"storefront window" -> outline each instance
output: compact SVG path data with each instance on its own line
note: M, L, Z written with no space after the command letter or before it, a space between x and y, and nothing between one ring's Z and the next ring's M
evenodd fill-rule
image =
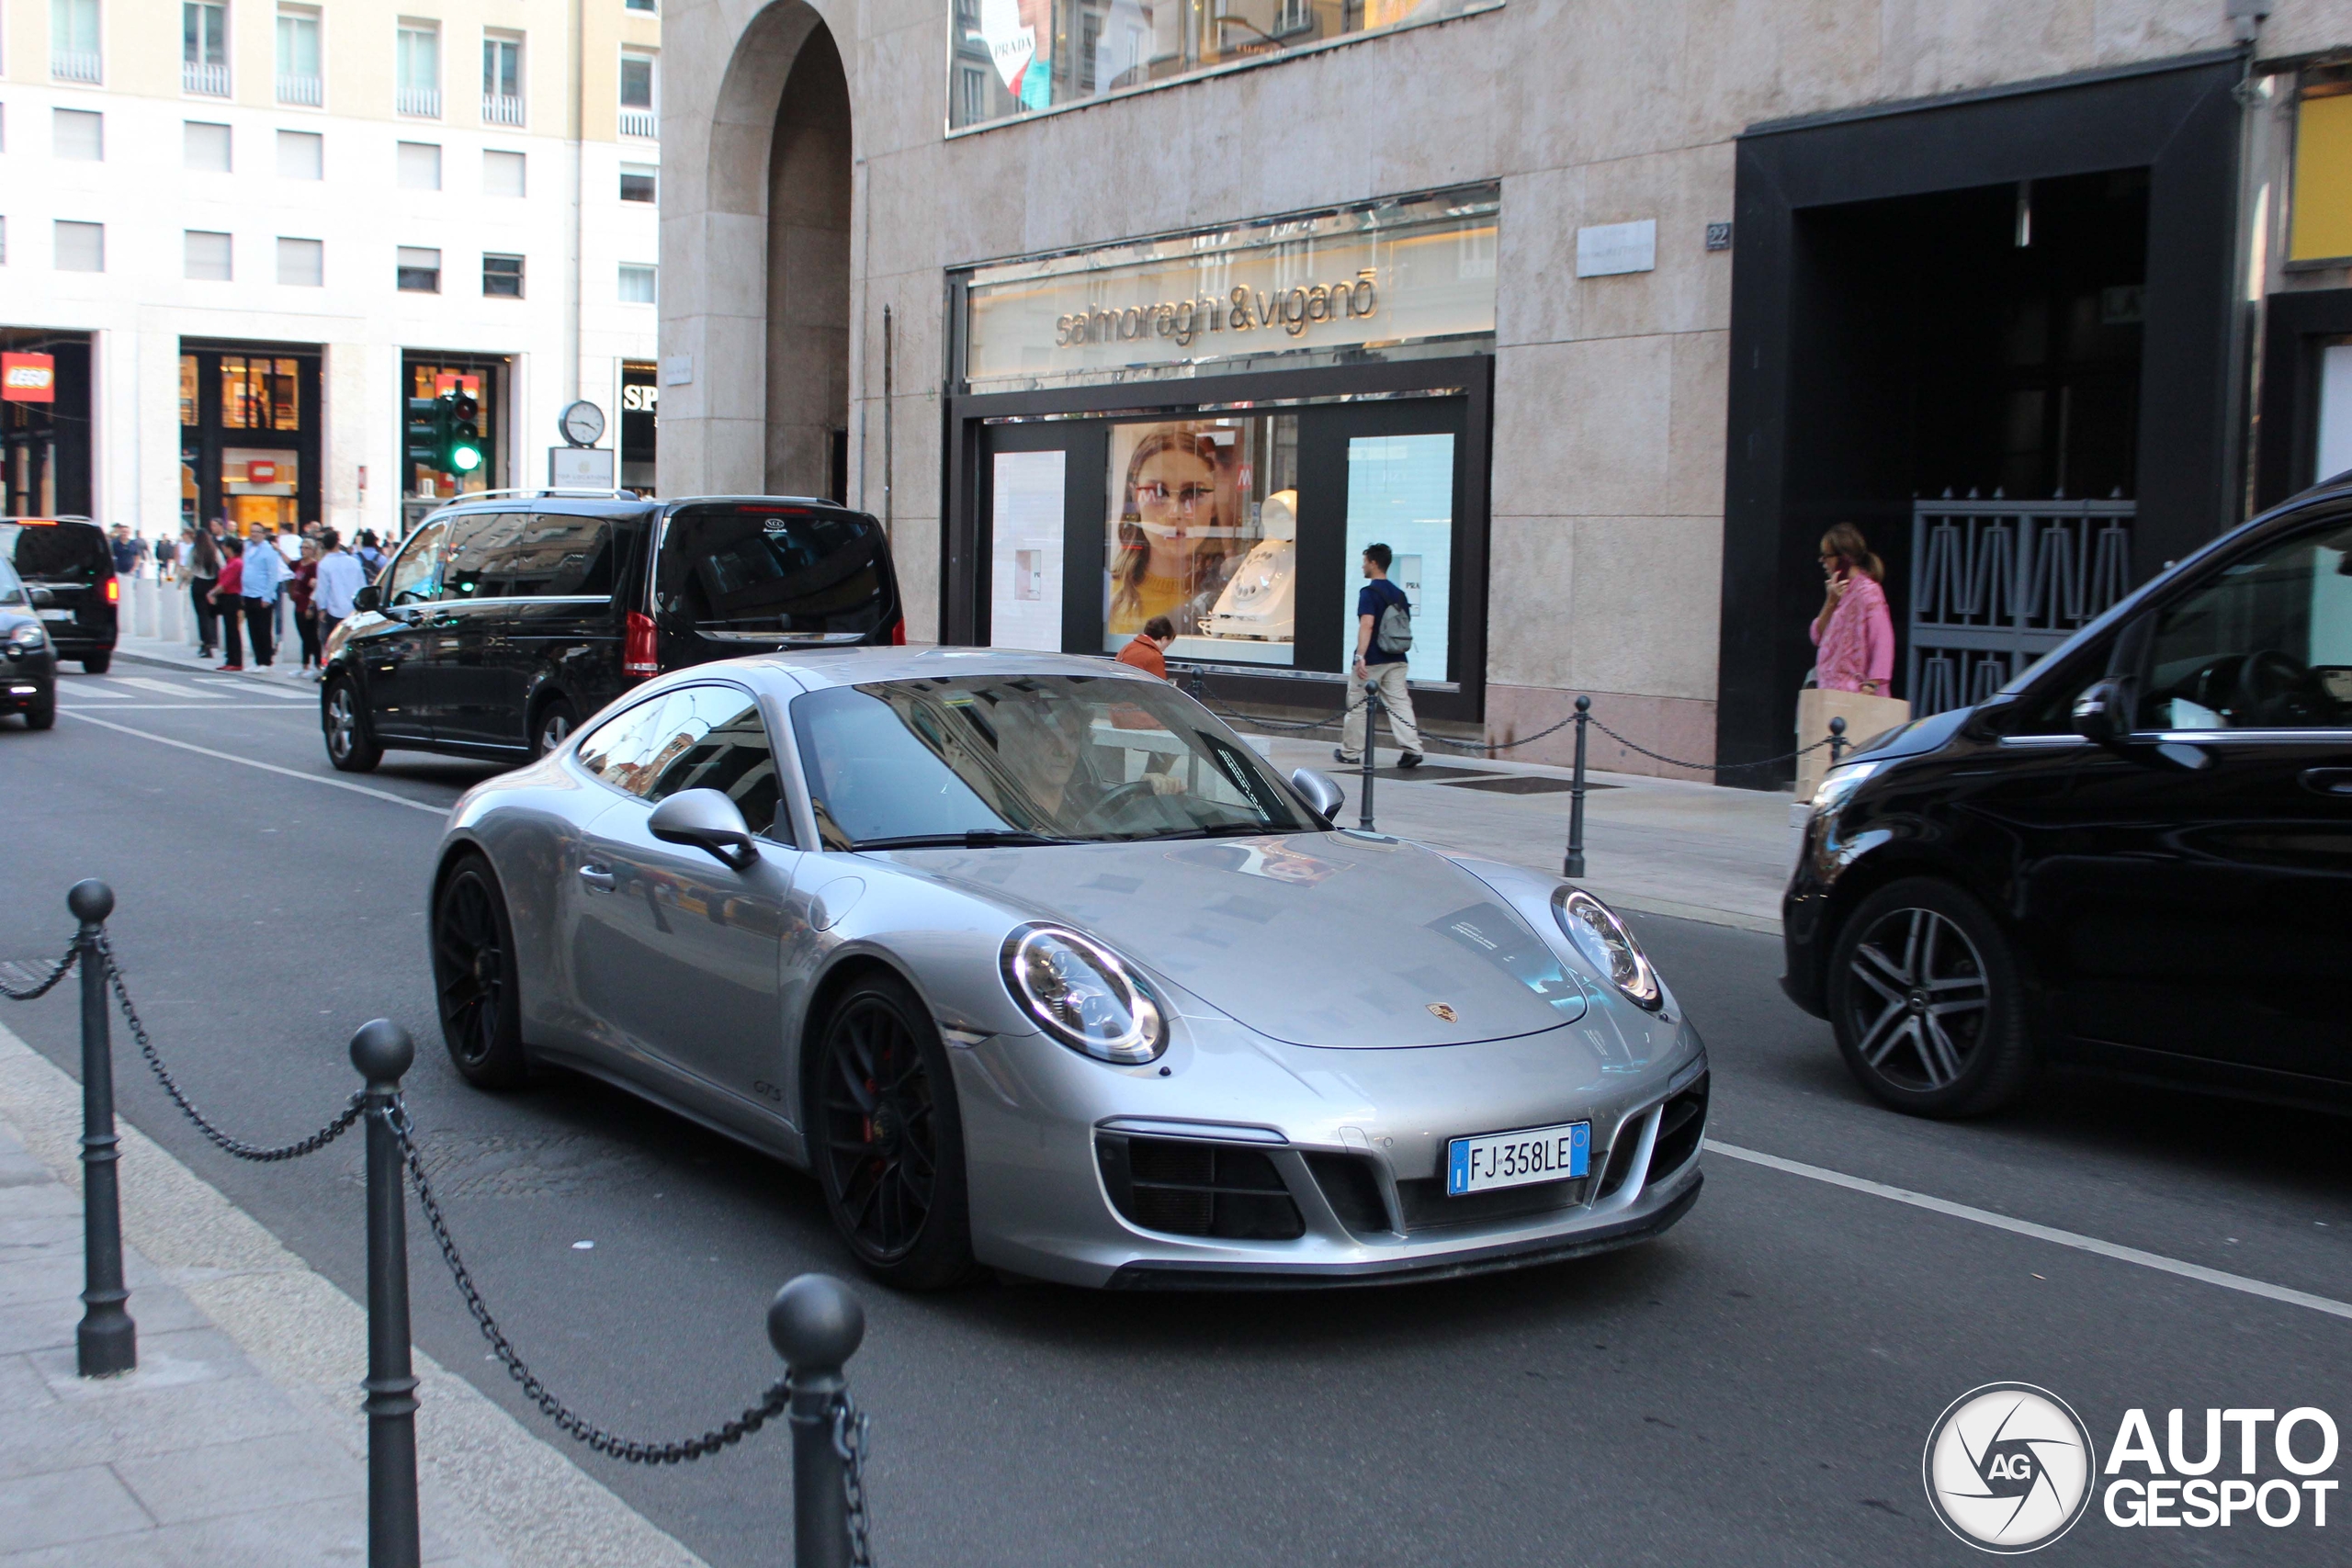
M1166 616L1174 631L1171 657L1286 666L1294 663L1298 446L1295 414L1120 424L1112 431L1106 526L1104 649L1116 651L1156 617Z
M951 9L949 127L959 129L1102 96L1159 85L1198 72L1270 61L1326 41L1408 24L1439 20L1498 5L1501 0L954 0Z
M248 358L239 355L223 355L220 360L221 423L225 429L296 431L301 428L298 362L293 359Z
M194 426L199 423L198 401L198 374L196 355L184 354L179 359L179 391L180 423L184 427Z
M1386 544L1393 554L1387 575L1405 593L1411 612L1413 643L1408 653L1408 679L1439 682L1446 679L1450 636L1451 568L1453 534L1454 438L1451 433L1355 437L1348 445L1347 579L1342 609L1344 647L1352 650L1357 629L1357 601L1363 552L1374 543Z

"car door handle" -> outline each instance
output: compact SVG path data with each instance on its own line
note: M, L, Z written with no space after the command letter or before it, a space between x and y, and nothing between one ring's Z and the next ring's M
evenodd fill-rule
M609 868L591 863L581 865L578 874L582 882L592 891L613 892L616 886L616 876Z
M2352 768L2310 768L2301 773L2301 781L2306 788L2321 795L2338 797L2352 797Z

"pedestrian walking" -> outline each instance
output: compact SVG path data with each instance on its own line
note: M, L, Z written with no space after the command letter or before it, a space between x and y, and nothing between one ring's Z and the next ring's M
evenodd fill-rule
M193 529L188 532L187 579L196 619L198 658L212 657L218 638L218 609L214 595L223 558L211 532Z
M1819 559L1826 578L1825 601L1809 631L1818 651L1815 682L1822 689L1890 696L1894 649L1890 610L1883 589L1883 566L1857 525L1840 522L1821 536Z
M118 576L129 577L136 574L140 555L138 541L133 537L128 525L117 525L112 527L109 545L115 570Z
M220 643L225 660L218 667L221 671L240 672L244 669L242 634L243 617L242 586L245 562L241 553L224 553L209 599L217 609Z
M343 547L337 533L332 528L323 531L320 539L323 552L318 561L311 600L318 617L318 634L322 652L337 626L354 612L356 594L368 581L368 571L356 556Z
M368 581L373 581L382 568L384 557L374 530L361 529L356 536L355 556L365 571Z
M300 558L288 581L288 594L300 649L300 670L306 672L314 671L319 663L321 642L314 603L314 588L320 555L316 541L305 539L300 546Z
M1169 679L1163 651L1174 638L1173 624L1168 615L1154 615L1146 622L1141 631L1129 640L1117 656L1117 660L1136 668L1163 680Z
M1366 690L1375 690L1388 715L1392 733L1401 750L1399 767L1413 768L1424 761L1408 683L1408 658L1411 642L1410 606L1405 593L1385 576L1394 558L1388 545L1374 542L1363 551L1362 570L1366 581L1358 597L1355 650L1350 674L1341 743L1333 755L1344 764L1360 764L1368 739Z
M182 547L187 532L184 529L179 539L166 534L157 540L154 548L157 580L159 583L168 583L177 581L177 567L182 558Z
M248 541L243 555L243 570L240 591L248 637L256 664L263 668L272 667L276 647L275 621L282 588L290 572L275 542L266 531L259 531Z

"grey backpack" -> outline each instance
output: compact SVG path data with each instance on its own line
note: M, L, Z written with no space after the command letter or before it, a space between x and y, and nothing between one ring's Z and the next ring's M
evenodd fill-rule
M1401 598L1384 609L1376 624L1376 641L1382 647L1393 652L1401 654L1410 651L1413 640L1409 605Z

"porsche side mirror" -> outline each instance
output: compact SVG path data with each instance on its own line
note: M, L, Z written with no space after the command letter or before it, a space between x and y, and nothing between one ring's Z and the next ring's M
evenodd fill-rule
M2121 750L2131 731L2132 690L2129 682L2112 677L2096 682L2078 697L2072 709L2075 733L2108 750Z
M1301 768L1291 773L1289 781L1292 786L1319 816L1329 820L1334 818L1344 805L1344 795L1335 782L1320 771L1309 768Z
M355 613L379 611L381 607L381 593L378 584L368 583L358 589L354 595L353 605Z
M753 837L737 804L719 790L697 787L671 795L655 807L648 825L650 834L662 841L700 848L740 874L758 859Z

